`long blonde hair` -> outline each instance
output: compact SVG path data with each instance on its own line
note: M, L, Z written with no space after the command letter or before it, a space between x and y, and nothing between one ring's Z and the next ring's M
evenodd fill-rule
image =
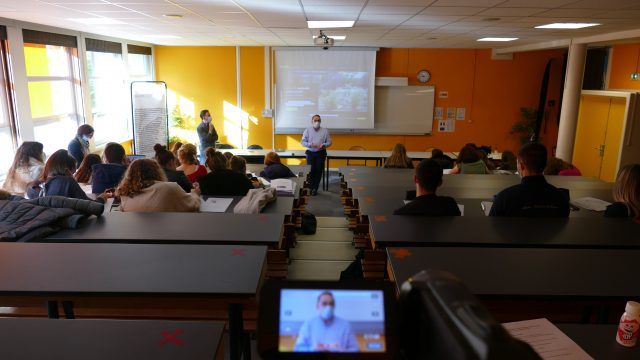
M121 196L133 197L143 192L143 190L153 185L157 181L167 181L164 171L156 161L152 159L137 159L130 164L121 182L116 191L116 195Z
M390 168L407 168L411 162L411 159L407 155L405 146L399 143L394 146L391 154L387 160L385 167Z
M616 181L613 187L613 197L615 201L622 202L626 204L632 213L631 216L637 220L640 219L640 164L628 164L621 168L618 173Z

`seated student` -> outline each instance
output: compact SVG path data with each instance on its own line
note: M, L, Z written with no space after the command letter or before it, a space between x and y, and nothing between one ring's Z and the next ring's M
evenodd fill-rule
M159 144L155 144L154 147L155 155L155 159L159 164L162 169L163 169L168 181L177 183L185 192L190 192L193 187L193 185L182 171L177 171L175 162L176 162L175 158L172 152L168 151L165 146Z
M222 153L212 148L207 148L206 153L206 164L212 171L208 174L201 177L198 181L202 195L244 196L245 196L249 190L253 188L251 181L245 175L235 172L228 168L227 158Z
M391 155L387 159L384 165L384 168L409 168L413 169L414 167L411 158L408 157L406 153L406 147L402 144L398 143L393 147Z
M265 168L260 172L260 176L270 180L274 179L294 177L296 176L286 165L282 164L281 160L279 156L276 152L270 152L266 154L264 161Z
M192 189L190 193L185 193L183 189L175 182L168 182L163 170L157 162L151 159L138 159L131 163L121 183L116 191L116 195L120 197L121 201L120 210L127 212L197 212L200 208L200 193L197 185Z
M461 150L458 157L457 162L455 166L450 172L450 174L488 174L489 171L485 163L481 158L476 148L470 144L466 144Z
M41 179L42 182L38 188L35 187L30 189L29 198L49 196L61 196L86 200L90 200L77 182L72 176L76 169L76 160L69 154L67 150L62 149L53 153L46 162ZM97 201L103 201L112 195L110 192L104 192L98 197Z
M28 184L40 178L44 168L44 161L43 144L38 142L28 141L24 141L17 150L12 164L8 171L6 178L3 184L2 188L14 195L21 196L25 196L28 186Z
M96 194L104 192L105 190L115 188L121 180L126 170L125 160L126 156L125 151L121 144L110 142L105 147L103 155L104 163L98 164L92 166L92 193Z
M247 164L246 159L240 156L232 156L228 163L231 170L235 172L243 175L247 177L251 182L253 187L256 188L262 187L262 185L258 178L254 177L247 173Z
M498 170L512 171L516 171L516 165L517 159L515 155L512 151L507 150L502 153L500 166Z
M207 174L207 170L205 166L199 164L197 156L197 150L194 144L184 144L178 151L178 157L181 165L175 169L179 171L183 171L189 180L193 183L197 182L199 177Z
M232 153L228 151L227 151L223 153L224 155L227 159L228 162L234 155L232 154L234 153Z
M621 168L618 173L613 189L613 197L615 202L607 207L604 216L607 217L629 217L638 222L640 221L640 164L628 164Z
M453 161L449 156L445 155L441 149L434 148L431 152L431 159L435 161L444 169L450 169L454 166Z
M547 165L544 171L545 175L572 176L581 176L581 173L578 168L567 162L561 159L556 157L552 157L552 158L548 160Z
M176 164L176 167L181 165L178 159L178 153L179 149L183 146L183 143L179 141L175 142L171 150L171 152L174 156Z
M100 164L102 163L100 156L96 154L87 154L84 158L74 175L74 179L79 183L84 184L91 184L92 174L92 169L93 165Z
M457 204L453 198L445 196L436 196L436 189L442 184L443 174L442 168L434 159L426 159L421 161L415 171L414 180L416 187L416 198L409 203L398 209L393 212L394 215L413 215L436 216L460 216L461 213Z
M518 172L522 177L521 184L512 186L503 190L495 196L490 212L490 216L514 216L537 217L569 217L569 193L546 182L543 173L547 158L547 151L544 145L537 143L530 143L523 146L518 153L517 166Z
M488 173L490 173L494 170L496 170L496 167L493 161L489 156L490 152L490 148L484 146L479 149L477 149L478 154L480 158L485 164L486 167L488 171ZM486 150L489 149L489 151Z

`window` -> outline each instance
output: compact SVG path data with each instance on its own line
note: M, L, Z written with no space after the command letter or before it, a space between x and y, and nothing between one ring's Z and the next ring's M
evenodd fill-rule
M24 29L23 33L25 58L30 106L33 122L34 140L44 144L44 151L49 154L59 149L66 149L69 141L76 132L77 126L84 120L82 107L78 52L76 42L76 37L36 31Z
M153 81L152 66L152 55L151 48L129 44L128 47L128 59L129 77L131 82L136 81Z
M95 130L94 141L96 145L101 145L111 141L121 141L129 137L130 110L128 102L129 91L126 85L126 74L122 54L122 47L120 43L92 39L86 38L87 49L86 54L88 80L91 102L92 122Z
M14 123L12 116L12 102L10 97L11 93L11 86L9 73L7 43L6 28L0 25L0 155L0 179L4 179L8 170L12 163L15 154L16 138Z

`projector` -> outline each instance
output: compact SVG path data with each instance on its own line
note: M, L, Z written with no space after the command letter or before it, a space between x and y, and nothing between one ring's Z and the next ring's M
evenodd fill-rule
M324 50L326 50L330 47L334 45L334 39L327 36L321 29L320 32L319 36L315 37L314 40L314 45L317 46L322 46Z

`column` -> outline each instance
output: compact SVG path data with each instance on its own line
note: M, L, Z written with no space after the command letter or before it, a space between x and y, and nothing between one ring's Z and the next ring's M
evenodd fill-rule
M572 162L573 151L578 117L581 90L584 73L584 69L586 60L587 44L571 44L569 49L566 73L560 119L557 145L556 156L568 162Z

